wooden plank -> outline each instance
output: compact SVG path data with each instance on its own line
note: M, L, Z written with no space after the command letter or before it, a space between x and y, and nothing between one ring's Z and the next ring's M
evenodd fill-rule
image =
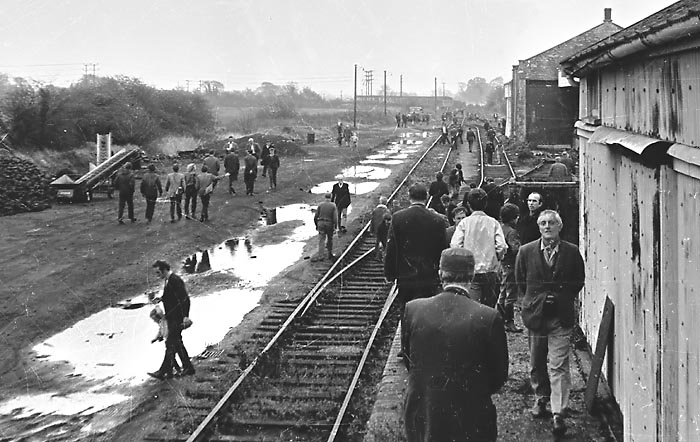
M606 298L598 334L595 351L590 372L588 376L584 398L586 408L590 414L593 409L594 401L601 373L602 366L606 351L611 329L614 311L614 305L608 296Z

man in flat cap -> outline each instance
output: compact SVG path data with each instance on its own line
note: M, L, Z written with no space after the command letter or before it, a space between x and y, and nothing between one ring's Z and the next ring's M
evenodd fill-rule
M470 297L469 284L474 274L475 256L465 248L448 248L441 253L439 272L444 291L432 297L413 300L406 304L402 327L402 349L408 372L408 384L404 405L404 413L406 434L408 442L439 441L497 441L497 418L491 395L498 391L508 377L508 350L502 317L493 309L485 306Z

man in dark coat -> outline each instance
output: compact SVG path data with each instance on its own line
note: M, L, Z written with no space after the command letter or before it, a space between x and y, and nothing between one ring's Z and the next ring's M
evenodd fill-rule
M469 128L466 135L467 142L468 144L469 152L473 152L472 151L473 142L475 141L476 137L475 133L473 132L472 128Z
M276 152L274 145L270 146L270 153L268 162L269 184L269 190L276 189L277 185L277 172L280 166L280 159Z
M161 380L172 377L173 364L176 353L181 360L183 369L182 376L195 374L195 370L190 360L186 349L182 341L182 330L192 323L189 319L190 301L184 282L178 275L172 272L170 266L167 262L159 260L153 264L158 276L165 281L162 298L151 300L155 303L162 301L164 307L168 330L166 341L166 350L164 359L158 371L147 373L151 376Z
M113 182L113 187L118 190L119 194L118 213L118 220L119 224L124 224L123 219L124 206L127 205L128 209L128 216L132 223L137 221L134 216L133 195L135 191L135 178L132 171L132 164L128 161L119 171Z
M443 176L442 172L437 172L435 176L435 180L430 185L428 194L432 197L429 207L434 209L439 212L440 212L439 208L441 207L441 196L449 194L448 184L443 181Z
M148 172L143 176L140 187L140 191L146 201L146 210L145 215L147 222L151 222L153 217L156 201L162 194L162 186L159 178L155 171L156 169L154 164L150 164L148 167Z
M238 155L237 147L234 142L232 147L231 145L229 150L227 150L227 154L224 158L224 168L226 172L229 176L229 192L233 195L237 194L232 184L237 180L240 167L240 163Z
M575 305L578 293L584 285L585 271L583 259L576 246L560 239L559 235L563 224L560 215L554 210L543 210L537 221L542 238L521 246L517 255L515 265L515 279L522 302L522 320L528 331L528 339L530 350L530 381L536 397L531 413L535 417L547 416L546 404L550 400L552 415L552 430L555 435L563 435L566 430L563 414L568 405L571 382L569 363L571 349L570 336L576 321Z
M523 245L540 238L540 231L537 222L539 215L543 209L543 198L541 194L537 192L531 192L527 198L527 203L528 211L525 216L521 216L517 224L517 228L521 243Z
M471 252L462 248L443 250L440 262L440 276L443 286L443 292L430 298L412 300L406 306L402 326L402 349L408 372L408 384L405 396L404 412L407 440L411 442L497 441L497 415L491 397L506 381L508 373L508 349L502 318L495 310L480 304L469 297L468 287L474 271L474 258Z
M388 199L384 196L380 196L379 203L372 212L370 227L370 231L375 237L375 256L378 261L383 262L383 250L386 249L388 237L388 232L391 220L391 213L387 206Z
M351 197L348 183L345 183L342 175L338 175L338 182L333 185L331 195L331 201L336 204L338 211L338 221L337 226L339 232L345 232L347 223L347 209L351 203Z
M246 188L246 195L254 195L254 185L257 175L257 157L250 151L248 151L244 159L244 180Z
M384 273L387 280L398 280L398 295L401 305L413 299L435 295L439 286L438 270L441 251L447 247L445 232L446 226L442 216L426 208L427 196L427 190L423 184L414 184L409 190L409 197L411 205L394 213L391 222L385 256L384 267Z
M487 198L487 203L485 213L491 217L498 220L500 217L500 210L504 203L504 197L502 189L496 185L493 178L487 178L485 183L482 185L482 189L486 192Z

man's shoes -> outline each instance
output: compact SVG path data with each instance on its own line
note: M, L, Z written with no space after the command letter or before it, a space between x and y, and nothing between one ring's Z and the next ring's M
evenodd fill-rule
M522 329L518 328L513 321L509 321L504 324L505 331L512 333L518 333L522 332Z
M132 218L131 221L133 223L137 222L137 219L136 218Z
M168 379L173 377L172 373L161 373L160 371L157 371L153 372L148 372L148 375L159 380L163 380Z
M337 256L332 254L332 253L328 255L328 257L331 262L334 262L337 258Z
M545 400L538 400L540 401L536 401L531 410L531 415L535 418L540 418L545 417L549 415L549 413L547 409L547 404Z
M175 219L171 219L170 222L171 223L175 223L176 222Z
M559 413L554 413L552 420L552 433L557 436L563 436L566 432L566 425L563 416Z
M316 262L323 261L324 257L322 255L318 255L313 257L309 260L312 262Z
M190 376L195 374L195 369L192 367L191 367L183 370L180 375L183 376Z
M123 225L124 223L124 221L120 218L119 220L118 218L118 223Z

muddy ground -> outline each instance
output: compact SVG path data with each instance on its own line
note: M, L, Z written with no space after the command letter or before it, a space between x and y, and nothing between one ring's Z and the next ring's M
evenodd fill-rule
M182 260L194 251L207 248L242 234L260 222L262 207L274 207L294 203L319 204L324 196L310 193L309 189L319 182L333 181L336 174L373 151L386 147L387 141L398 136L392 126L363 128L359 152L320 140L315 144L302 146L306 155L281 158L277 190L266 192L268 182L258 177L255 196L244 196L242 180L237 182L238 196L230 196L221 185L215 191L210 204L210 223L183 220L170 224L167 204L158 204L153 222L148 225L144 219L145 203L139 194L135 198L135 211L138 223L117 224L117 201L97 194L92 202L83 204L57 204L45 211L0 217L0 226L4 241L0 242L0 367L1 397L6 398L32 391L61 391L61 385L73 382L62 369L36 373L29 364L35 356L32 346L67 328L78 321L130 297L162 286L156 279L151 265L157 259L167 259L180 274ZM134 406L131 420L99 440L138 440L160 424L150 416L160 416L159 408L173 404L183 383L197 381L187 377L178 385L148 381L143 395L152 399ZM245 338L266 312L266 306L280 297L303 296L318 276L302 259L297 265L283 273L266 290L259 308L250 313L226 339L228 344ZM213 274L188 287L191 296L227 287L233 282L227 274ZM392 184L386 181L377 191L353 197L353 218L375 207L377 194ZM161 157L156 164L158 172L163 176L170 171L171 159ZM315 252L317 242L313 237L305 248L305 258ZM362 220L358 218L348 226L351 231L359 227ZM256 244L263 245L266 238L256 238ZM350 233L340 240L340 244L352 237Z

